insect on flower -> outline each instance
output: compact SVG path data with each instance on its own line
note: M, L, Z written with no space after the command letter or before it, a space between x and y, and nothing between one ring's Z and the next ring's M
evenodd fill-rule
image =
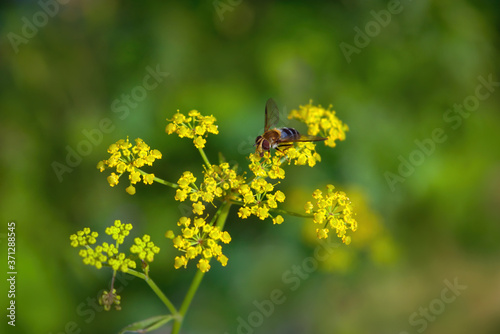
M293 145L294 142L300 142L323 141L327 139L327 138L317 136L303 135L299 133L296 129L288 127L277 128L269 129L275 126L279 120L279 110L274 100L271 98L267 100L265 110L265 122L264 133L256 138L255 144L256 148L256 152L263 156L265 151L270 151L271 148L279 150L280 147L285 147Z

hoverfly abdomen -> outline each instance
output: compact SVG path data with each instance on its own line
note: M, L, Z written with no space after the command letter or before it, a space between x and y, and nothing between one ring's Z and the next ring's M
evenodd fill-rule
M281 131L281 136L280 140L283 141L294 141L299 140L301 136L297 130L293 128L285 127L277 129Z

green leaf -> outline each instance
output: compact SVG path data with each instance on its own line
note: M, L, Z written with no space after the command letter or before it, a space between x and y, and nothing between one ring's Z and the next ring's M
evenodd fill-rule
M167 315L155 316L129 325L121 330L118 334L122 334L128 332L146 333L157 329L165 325L170 321L175 319L175 315Z

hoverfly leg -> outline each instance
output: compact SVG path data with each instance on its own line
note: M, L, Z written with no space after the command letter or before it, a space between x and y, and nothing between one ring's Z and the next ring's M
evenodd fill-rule
M289 163L290 161L290 160L288 156L285 151L287 149L293 146L293 143L283 143L285 144L280 144L279 147L276 147L276 150L282 153L285 158ZM279 149L282 148L284 149Z

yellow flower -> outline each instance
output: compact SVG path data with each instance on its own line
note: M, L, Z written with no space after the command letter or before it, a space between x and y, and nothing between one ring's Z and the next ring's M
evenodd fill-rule
M109 159L98 162L97 167L102 173L107 168L115 168L118 174L112 173L107 179L108 183L113 187L118 184L120 176L124 173L128 172L129 173L130 186L125 190L131 195L135 194L135 189L132 185L141 181L141 177L140 168L146 165L151 166L155 160L160 159L162 156L160 151L151 149L141 138L136 138L134 147L130 142L128 138L125 140L121 139L109 146L108 151L111 155ZM144 184L152 184L154 178L154 174L146 174L143 178Z
M105 233L112 236L113 239L116 240L118 245L123 243L125 237L128 236L133 227L132 224L122 224L120 220L115 220L114 225L107 228L106 227Z
M194 117L200 116L200 113L196 110L191 110L188 114L189 116Z
M126 188L126 192L130 194L130 195L134 195L136 192L136 190L134 186L130 185L130 186Z
M295 148L292 148L287 152L291 161L294 161L294 165L308 165L311 167L315 166L316 162L321 161L321 157L315 150L316 144L312 142L299 142Z
M83 231L79 231L74 235L70 236L71 244L74 247L82 246L86 248L80 250L79 254L82 259L84 264L95 266L97 269L101 269L105 263L106 264L116 270L120 270L124 272L128 271L129 268L135 268L136 265L134 261L127 259L124 253L119 253L118 246L122 244L125 237L132 228L132 224L123 224L117 220L114 225L106 229L106 233L112 236L116 241L116 245L105 242L92 248L89 245L96 243L97 232L91 232L89 228L85 228Z
M198 264L197 265L198 268L203 272L207 272L210 268L211 267L208 260L204 259L200 259Z
M307 202L304 208L305 208L306 213L313 213L313 222L322 226L316 229L318 239L328 238L329 231L334 231L339 238L341 238L344 243L349 244L351 241L351 237L346 234L350 229L354 233L357 228L357 223L353 216L354 215L352 206L350 200L344 192L336 191L333 185L328 185L326 195L319 188L313 192L313 198L316 199L316 203Z
M251 214L251 210L247 207L243 206L245 207L240 207L239 211L238 212L238 216L243 219L244 219L248 218Z
M177 183L180 189L177 189L175 199L179 201L183 201L189 198L190 202L197 203L200 199L211 204L216 198L221 199L233 193L246 181L242 175L238 175L234 169L230 168L229 164L224 162L219 165L204 166L205 170L204 171L203 181L198 186L195 182L197 179L191 172L187 171L180 177Z
M101 170L99 171L101 172L105 170L105 165L104 161L99 161L97 165L97 169Z
M77 233L70 236L71 244L72 247L84 246L91 245L96 243L96 238L98 237L98 233L96 232L92 232L89 228L85 228L81 231L78 231Z
M187 259L183 256L180 257L178 256L177 255L174 261L174 268L177 269L181 267L186 267L187 265Z
M154 180L155 175L153 174L148 174L144 176L143 175L143 180L145 184L152 184Z
M198 217L191 221L191 219L186 217L182 217L177 224L182 227L182 234L175 236L172 231L167 231L166 236L172 240L174 247L185 253L185 255L175 257L174 268L186 267L189 261L199 256L201 257L197 265L200 270L204 272L208 271L210 268L209 262L211 258L216 256L218 261L223 265L227 264L227 258L222 253L222 247L217 243L220 241L227 244L231 241L231 237L227 231L222 232L218 227L207 224L204 218Z
M220 236L220 240L224 243L228 244L231 240L231 238L230 234L226 231L224 231Z
M279 202L284 202L285 198L285 194L279 190L275 192L275 199Z
M278 178L283 179L285 178L285 174L284 169L283 169L278 166L272 166L268 173L268 175L271 179L275 179Z
M306 213L311 213L314 207L312 203L311 202L307 202L304 207Z
M262 205L264 206L257 207L255 215L261 219L262 220L263 220L269 216L269 207Z
M184 115L180 113L179 114L179 109L175 115L174 115L172 120L175 124L179 124L184 123L186 119Z
M175 200L182 202L183 201L187 198L187 191L184 189L177 189L176 191Z
M282 223L284 220L282 216L280 215L279 215L274 218L273 219L273 224L278 224L278 225Z
M193 212L198 215L202 215L205 208L205 206L199 201L195 203L193 203Z
M110 176L108 176L107 180L111 187L113 187L118 184L119 180L119 176L112 172Z
M287 118L292 119L296 119L308 125L308 135L318 135L328 138L324 142L326 146L334 147L336 145L335 141L338 140L343 141L345 138L345 134L349 129L347 125L337 118L334 110L331 110L332 106L331 105L326 109L320 106L313 106L311 101L307 105L299 107L299 110L292 110Z
M177 126L173 123L168 123L166 127L165 132L170 135L170 134L174 133L177 129Z
M329 229L323 228L325 229L316 229L316 234L317 232L318 239L324 239L328 238L328 235Z
M188 112L189 117L186 117L178 112L174 115L172 119L166 119L172 123L167 124L165 130L167 134L177 133L180 138L186 137L192 139L196 148L204 148L206 141L204 138L210 133L214 134L218 134L217 126L214 124L216 120L214 116L203 116L196 110L192 110Z
M206 127L205 126L201 126L199 125L195 127L195 135L202 136L204 135L206 131Z
M134 170L129 175L129 179L131 183L131 184L135 184L139 182L141 179L141 174L138 172Z
M144 235L142 239L138 238L134 238L135 245L131 246L130 250L132 254L133 253L138 254L138 256L141 260L145 260L149 262L152 262L154 258L154 254L158 254L160 250L159 247L155 246L153 242L149 240L151 239L149 235Z
M197 136L193 142L194 142L196 148L204 148L205 146L206 140L201 136Z
M180 138L189 137L187 138L192 138L192 135L188 128L184 127L179 127L179 130L178 128L177 132Z
M220 254L222 255L219 255L217 259L221 264L222 266L226 266L228 261L228 259L224 254Z
M188 171L186 171L186 173L185 171L180 179L179 178L178 184L180 188L188 188L190 184L194 183L196 180L196 179L192 173Z

